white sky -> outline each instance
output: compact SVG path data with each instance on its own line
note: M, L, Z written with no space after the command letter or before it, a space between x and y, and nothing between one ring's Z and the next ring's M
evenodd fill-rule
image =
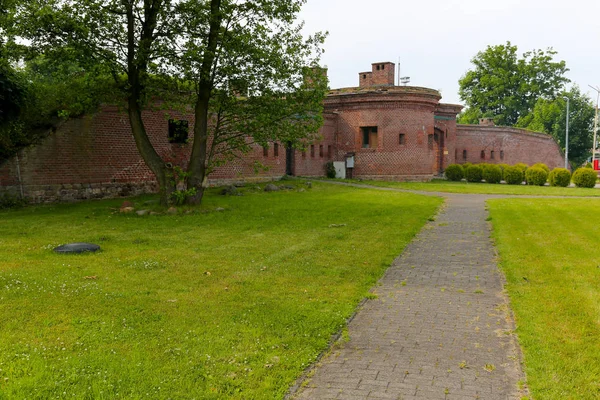
M329 31L322 63L329 68L330 87L334 88L358 86L358 72L370 71L372 62L389 61L396 63L401 59L401 76L411 76L410 85L428 87L442 91L443 102L461 104L458 94L458 79L471 67L470 60L488 45L504 44L507 40L518 47L519 56L526 51L551 47L558 52L556 59L565 60L569 70L567 77L595 100L597 95L587 85L600 86L600 0L572 0L568 1L546 0L369 0L308 0L300 16L306 25L306 33Z

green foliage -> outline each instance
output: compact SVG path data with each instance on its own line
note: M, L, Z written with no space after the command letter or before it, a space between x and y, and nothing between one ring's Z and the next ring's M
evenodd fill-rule
M594 105L592 100L575 85L570 90L553 99L538 98L532 113L522 116L516 126L539 132L550 134L564 151L566 140L566 103L565 96L570 99L569 131L569 159L575 164L581 164L590 154L593 138Z
M528 185L543 186L546 182L548 177L548 173L544 169L537 167L529 167L525 173L525 178Z
M489 164L484 167L482 176L485 181L492 184L499 183L502 179L503 174L502 173L502 169L497 165L491 164Z
M0 195L0 209L20 208L26 205L28 203L23 199L22 199L18 196L11 194L7 193L3 193L5 194Z
M570 185L571 179L571 174L569 170L562 168L555 168L550 172L548 180L549 180L550 186L566 187Z
M529 167L527 164L523 163L518 163L514 165L514 166L518 168L522 171L523 175Z
M473 164L469 162L464 162L466 163L461 164L463 168L463 170L467 171L466 170L469 166L473 165Z
M467 104L467 109L460 119L461 123L474 123L479 117L493 117L496 124L511 126L517 123L520 116L530 113L533 109L538 98L555 98L568 80L565 76L567 69L564 61L554 62L556 52L550 48L545 51L535 50L524 53L522 57L517 56L517 47L508 42L504 45L488 46L485 51L479 52L471 61L474 68L468 71L459 81L459 92L461 99Z
M542 163L537 163L533 165L532 164L532 168L540 168L544 170L548 173L550 173L550 169L549 168L546 164Z
M468 182L481 182L483 174L483 170L481 166L477 164L475 164L468 166L465 170L465 177Z
M592 169L586 168L578 168L573 174L572 178L573 182L577 187L586 188L594 188L596 184L597 178L597 172Z
M509 168L509 165L505 163L500 163L502 164L497 164L501 169L504 173L504 171L508 166Z
M336 172L333 161L330 161L326 163L325 166L326 177L331 179L336 178Z
M582 167L585 168L593 169L593 166L591 162L586 162L584 166Z
M461 181L464 177L464 170L462 165L458 164L449 164L445 171L446 178L451 181Z
M208 189L203 206L177 215L111 214L123 200L96 201L62 205L36 206L22 210L0 211L0 322L0 350L1 380L0 399L201 399L206 400L283 399L290 386L321 353L329 349L330 338L344 326L358 304L443 202L440 198L393 192L349 188L314 182L312 191L249 192L243 197L218 195L218 189ZM52 253L52 247L76 239L100 244L105 251L76 257ZM146 199L156 203L157 196L130 199L136 207L147 207ZM347 224L336 229L328 228L334 224Z
M503 173L503 177L506 183L512 185L519 185L523 183L524 179L524 174L522 169L517 166L509 166L504 169Z

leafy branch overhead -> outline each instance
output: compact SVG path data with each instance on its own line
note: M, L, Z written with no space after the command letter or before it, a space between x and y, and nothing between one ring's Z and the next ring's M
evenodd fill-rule
M174 189L168 178L172 174L148 138L141 114L144 109L155 106L158 99L165 108L182 110L194 114L192 152L187 164L186 186L196 189L192 202L201 201L206 179L214 167L250 150L254 143L265 145L272 140L291 145L298 145L315 135L322 123L322 102L328 84L318 67L325 35L318 33L305 39L302 34L303 25L297 22L297 16L305 0L71 0L33 0L16 5L8 32L9 41L19 37L30 40L27 52L56 60L66 52L73 55L87 75L111 76L116 100L126 99L126 106L135 140L140 154L157 178L165 205Z

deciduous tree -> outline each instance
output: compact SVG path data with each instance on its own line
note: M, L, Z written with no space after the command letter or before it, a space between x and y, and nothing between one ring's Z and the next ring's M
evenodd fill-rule
M483 51L478 53L471 61L475 68L468 71L459 81L459 95L468 107L460 118L460 123L476 123L478 117L493 117L496 124L511 126L515 125L519 119L530 113L539 99L553 100L563 89L565 83L570 81L564 76L568 70L564 61L555 61L556 52L550 48L546 50L535 50L524 53L520 58L517 53L517 47L508 42L504 45L489 46Z

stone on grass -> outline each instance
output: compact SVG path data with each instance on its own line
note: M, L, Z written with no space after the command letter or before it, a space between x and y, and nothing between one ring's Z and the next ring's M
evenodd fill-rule
M132 207L124 207L120 209L120 212L123 213L130 213L134 211L135 209Z
M140 210L135 213L139 216L144 216L149 214L149 211L147 210Z
M220 194L225 196L230 195L236 195L238 194L238 190L236 186L230 185L225 187L221 190Z
M281 185L280 188L286 190L290 190L295 189L295 186L291 185Z
M178 209L175 207L171 207L167 210L167 214L174 215L178 213Z
M215 209L215 211L220 212L226 211L224 210L226 209L219 207Z
M312 188L312 182L308 181L305 183L308 188Z
M123 202L120 208L122 209L125 208L129 208L129 207L133 208L134 206L134 205L131 201L127 201L127 200Z
M272 184L267 184L264 189L265 192L270 192L279 191L280 189L276 185Z
M54 250L57 253L74 253L95 252L100 250L100 246L95 244L87 243L71 243L56 247Z

